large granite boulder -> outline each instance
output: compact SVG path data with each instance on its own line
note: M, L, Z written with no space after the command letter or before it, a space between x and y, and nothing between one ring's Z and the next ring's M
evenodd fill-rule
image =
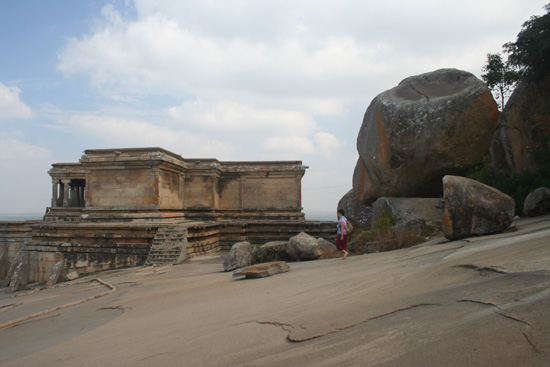
M286 251L290 258L294 260L301 261L314 260L319 258L322 254L319 242L317 239L301 231L298 235L291 237L287 245Z
M263 263L279 261L286 261L290 260L290 259L286 251L288 241L271 241L259 247L255 252L255 253L258 258L258 262Z
M395 229L414 232L426 236L433 236L442 232L442 222L444 203L442 199L436 198L395 198L381 197L372 204L373 215L372 220L373 224L371 229L374 229L376 222L382 218L384 212L392 213L396 220Z
M372 211L372 207L366 205L362 203L356 198L354 194L353 189L351 189L342 197L338 203L338 208L344 209L346 218L356 227L360 227L366 229L370 228L371 224Z
M470 73L454 69L442 69L432 72L407 78L396 87L380 94L372 101L367 110L357 140L357 147L360 157L353 176L353 190L358 200L367 205L380 197L439 197L441 193L441 180L444 175L462 175L486 154L498 120L498 108L490 91L483 82Z
M550 188L545 187L541 187L536 189L528 194L524 202L523 214L530 216L537 216L541 215L550 214Z
M529 83L523 82L518 85L508 101L500 117L497 129L492 139L489 152L489 162L491 173L496 176L506 177L513 173L535 172L535 164L531 150L539 148L541 144L549 144L550 130L550 110L547 103L550 98L550 76L543 81Z
M494 188L468 178L453 176L444 176L443 183L445 205L443 217L443 228L445 237L452 240L475 235L482 235L501 232L507 229L513 223L515 208L515 202L511 197Z
M234 243L229 252L225 257L223 263L223 267L226 272L251 265L251 255L252 249L250 243L246 241Z

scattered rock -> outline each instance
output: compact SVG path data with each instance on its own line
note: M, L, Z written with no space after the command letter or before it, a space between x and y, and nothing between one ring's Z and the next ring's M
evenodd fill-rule
M444 175L460 175L479 162L486 153L497 124L499 113L492 94L483 82L470 73L454 69L443 69L407 78L396 87L380 94L372 101L366 112L357 140L357 147L360 157L354 173L353 188L356 198L367 205L382 196L395 197L439 197L441 193L441 180Z
M411 231L418 233L424 236L433 236L442 232L442 221L444 204L442 199L434 198L397 198L381 197L374 202L372 206L372 230L377 221L382 218L384 211L391 213L396 219L395 229Z
M251 246L249 242L244 241L236 243L232 246L228 254L224 259L223 265L224 271L232 271L236 269L248 266L251 264Z
M258 258L258 263L263 263L279 261L285 261L290 260L287 254L286 249L288 241L273 241L265 244L259 247L255 252L255 254Z
M550 189L546 187L540 187L529 193L525 200L524 205L523 211L525 215L532 216L537 216L546 214L550 214Z
M28 251L19 250L16 255L8 273L9 284L6 293L12 293L16 291L21 287L22 288L26 286L28 281L29 255Z
M76 271L72 271L65 275L65 279L68 281L74 280L78 278L79 277L79 273Z
M455 176L445 176L443 179L445 206L443 218L443 228L445 237L452 240L475 235L481 235L501 232L507 229L514 220L515 203L512 198L496 189L471 179Z
M366 229L370 228L371 224L372 212L372 207L362 204L355 196L352 188L341 198L338 204L338 208L344 209L346 218L356 227L360 227Z
M321 255L321 249L318 240L311 236L303 232L302 232L297 235L291 238L290 239L287 245L286 251L289 257L294 260L301 261L313 260L318 259Z
M244 276L247 278L260 278L267 277L271 276L275 274L287 272L290 270L290 266L286 262L282 261L278 261L276 262L272 262L253 265L238 269L233 272L233 277L237 277Z

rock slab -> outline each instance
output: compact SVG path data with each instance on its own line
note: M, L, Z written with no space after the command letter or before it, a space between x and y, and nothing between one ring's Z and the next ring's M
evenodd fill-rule
M272 262L253 265L238 269L233 272L233 277L237 277L244 276L247 278L259 278L268 277L280 273L288 272L290 270L290 266L286 262L282 261L278 261L276 262Z
M540 187L529 193L525 200L524 205L523 211L525 215L532 216L537 216L546 214L550 214L550 188L544 187Z
M357 149L360 157L355 168L353 179L353 188L356 198L367 206L379 197L441 197L441 179L446 175L462 175L472 166L478 163L486 153L497 124L499 114L496 102L486 85L471 73L454 69L442 69L436 71L407 78L396 87L380 94L373 100L366 111L357 139Z
M468 178L448 175L443 178L445 206L443 217L443 229L445 237L452 240L475 235L481 235L501 232L508 228L513 221L515 212L515 202L511 197L494 188Z

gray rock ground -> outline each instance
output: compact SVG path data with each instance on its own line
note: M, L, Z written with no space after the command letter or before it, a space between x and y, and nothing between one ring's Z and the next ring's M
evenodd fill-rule
M330 259L290 264L290 272L260 279L235 279L223 270L220 256L199 257L180 265L157 269L135 268L97 274L102 280L117 288L113 293L9 326L0 328L0 366L149 366L153 365L224 366L548 366L550 358L550 216L520 219L517 232L451 241L440 238L408 249L351 257L346 260ZM2 293L0 297L0 325L21 317L108 292L107 287L87 277L76 280L65 286L14 297Z

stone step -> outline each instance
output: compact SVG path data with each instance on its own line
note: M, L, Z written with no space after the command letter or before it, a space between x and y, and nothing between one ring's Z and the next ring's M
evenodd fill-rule
M146 260L146 265L165 264L176 264L184 261L187 256L187 228L180 226L161 226L158 229L153 240L152 245Z

